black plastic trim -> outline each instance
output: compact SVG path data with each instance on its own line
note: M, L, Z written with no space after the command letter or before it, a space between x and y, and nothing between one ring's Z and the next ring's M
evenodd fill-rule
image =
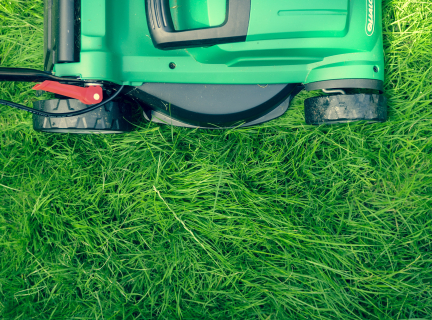
M303 87L296 84L254 85L219 85L152 83L147 83L142 86L131 89L125 96L130 99L141 104L147 112L148 117L151 117L151 110L164 115L166 119L172 119L186 124L190 126L201 127L226 128L235 126L254 121L268 114L290 97L294 97ZM270 120L286 112L286 108L282 113L270 118L264 118L263 122Z
M74 62L79 62L80 60L81 44L81 0L75 0L74 17Z
M146 0L146 10L148 27L155 47L163 50L205 46L246 41L250 18L251 0L227 0L227 16L224 24L218 27L180 31L176 31L174 27L170 10L169 0Z
M80 46L80 32L81 22L80 18L81 0L44 0L44 71L52 71L55 63L64 63L79 62Z
M278 118L282 116L287 111L296 95L301 92L305 86L299 85L281 104L262 116L256 119L242 124L238 126L228 126L216 127L198 126L189 124L178 120L168 116L160 112L154 110L150 110L150 112L144 112L146 119L155 123L162 124L170 125L178 127L201 129L218 129L241 128L259 125L273 120Z
M381 92L379 93L384 93L384 88L383 81L379 80L369 79L345 79L341 80L332 80L316 82L305 84L305 89L308 91L320 90L325 89L354 89L352 88L361 89L368 89L377 90Z
M74 0L59 0L58 13L58 17L59 21L58 26L58 31L57 48L58 52L57 57L57 63L66 62L75 62L75 55L74 51L75 47L75 15L74 17L75 7Z
M53 40L53 22L52 15L53 7L53 0L44 0L44 70L49 71L53 70L54 58L54 54L53 47L54 49Z

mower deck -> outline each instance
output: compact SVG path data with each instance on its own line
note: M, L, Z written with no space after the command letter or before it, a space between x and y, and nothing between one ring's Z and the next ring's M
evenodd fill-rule
M264 0L45 0L45 74L23 71L0 70L0 79L28 79L35 74L35 81L46 78L82 86L89 85L103 86L103 91L114 92L121 86L125 86L117 100L122 108L127 106L126 101L133 102L143 107L146 117L151 121L187 127L221 128L254 125L276 118L287 110L292 99L302 90L322 90L331 95L345 95L347 89L356 89L341 99L328 99L310 98L305 102L306 121L311 124L348 122L360 120L383 122L386 118L386 99L378 95L383 94L384 62L381 16L381 2L376 0L310 0L306 1ZM46 119L35 119L35 129L46 131L54 129ZM46 102L47 111L56 114L51 105L66 105L59 102ZM38 103L39 110L44 111L44 103Z
M245 42L241 42L215 45L208 47L180 48L175 50L161 50L155 47L147 21L145 0L81 0L80 9L74 11L72 20L80 22L80 27L74 27L81 32L79 47L70 46L74 53L69 55L75 57L79 49L79 62L53 64L56 76L77 76L87 80L105 80L120 84L138 86L148 82L210 84L269 84L306 83L338 79L367 79L384 80L384 73L381 24L376 22L374 32L371 36L366 31L367 26L368 0L321 0L297 1L274 0L270 1L258 0L248 0L251 4L249 26ZM377 3L374 15L377 19L381 16L381 5ZM158 0L148 0L155 5ZM75 17L78 12L81 16L80 20ZM46 14L48 26L50 14ZM47 48L49 56L52 49ZM191 15L190 19L198 19ZM175 68L169 67L175 64Z

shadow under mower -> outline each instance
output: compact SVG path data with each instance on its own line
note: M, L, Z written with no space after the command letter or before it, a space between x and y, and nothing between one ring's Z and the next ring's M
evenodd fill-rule
M134 103L142 107L147 120L176 126L194 128L224 128L255 125L277 118L285 113L294 97L302 90L323 92L319 95L305 100L305 123L315 125L357 121L379 122L387 120L387 101L383 94L384 62L382 31L382 6L379 0L310 0L306 1L260 0L45 0L44 71L25 69L0 68L0 81L17 81L40 82L34 89L55 93L57 99L35 102L33 109L0 99L1 104L32 112L34 129L38 131L72 133L117 133L130 131L132 118L131 107Z

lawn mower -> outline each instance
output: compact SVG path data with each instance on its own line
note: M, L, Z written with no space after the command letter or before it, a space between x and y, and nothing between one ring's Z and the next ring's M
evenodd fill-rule
M383 94L384 66L381 0L309 0L305 1L277 0L45 0L44 47L44 71L25 69L0 68L0 81L16 81L39 82L33 89L55 93L55 99L34 102L33 109L1 99L1 104L32 112L34 129L39 131L67 133L117 133L131 131L134 105L142 107L145 118L149 121L183 127L217 129L258 125L281 116L286 112L293 98L302 90L321 92L304 102L306 123L312 125L344 123L363 120L367 122L381 122L387 120L387 100Z

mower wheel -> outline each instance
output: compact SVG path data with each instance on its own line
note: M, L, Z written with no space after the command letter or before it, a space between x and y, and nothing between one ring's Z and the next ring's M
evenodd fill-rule
M130 123L131 115L130 108L124 104L116 102L110 102L105 105L95 110L78 116L55 118L33 115L33 126L36 131L41 131L53 133L95 134L110 134L127 132L132 130L132 126ZM34 109L52 113L64 113L82 110L88 107L88 106L75 99L54 99L52 100L38 101L34 103Z
M316 97L306 99L305 104L305 113L306 123L310 125L331 124L345 123L357 121L379 122L383 122L387 120L387 100L385 96L377 94L356 94L344 95L336 95Z

